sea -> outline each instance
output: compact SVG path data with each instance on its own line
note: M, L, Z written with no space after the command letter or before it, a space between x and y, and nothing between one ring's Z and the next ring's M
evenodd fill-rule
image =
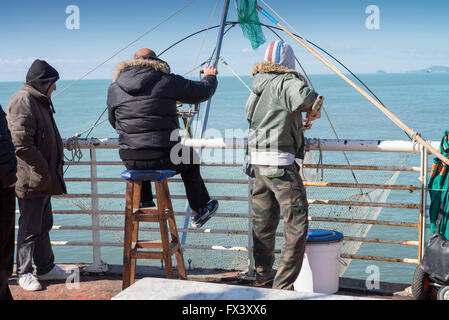
M358 75L381 100L385 106L408 126L421 134L424 139L439 142L449 127L449 121L443 116L449 109L449 74L445 73L410 74L364 74ZM310 75L310 79L317 91L326 98L324 105L329 120L323 115L306 134L307 138L336 139L330 121L341 139L399 140L410 141L408 136L379 110L335 75ZM107 89L112 80L81 80L62 93L73 81L59 81L56 93L62 92L53 99L56 112L55 119L62 136L68 138L86 131L96 122L106 107ZM220 76L218 89L213 97L207 125L206 137L229 137L229 134L243 132L248 128L244 110L249 91L236 77ZM345 271L343 277L401 283L411 283L416 265L393 262L351 260ZM308 161L314 162L350 164L420 166L419 155L347 152L347 161L341 152L315 152L309 152ZM190 269L198 267L215 268L244 269L247 264L247 254L243 252L188 249L185 253L186 266ZM206 233L188 233L186 244L202 246L246 247L248 243L247 235L230 235L223 233L210 232ZM361 255L417 259L417 250L416 246L364 242L355 253ZM53 246L57 263L92 263L92 248L88 246ZM418 240L418 232L415 228L376 226L369 228L366 237L371 239L406 240ZM315 199L357 199L358 189L328 188L307 188L308 197ZM374 214L378 220L418 222L418 210L385 208ZM247 185L207 183L211 196L227 196L246 197L248 193ZM206 229L217 230L248 230L248 219L228 218L214 218L209 221ZM91 231L79 230L51 230L51 241L92 242ZM54 214L54 225L83 227L92 225L92 216L85 214ZM206 178L245 178L240 167L202 167L202 175ZM311 205L311 212L319 216L320 212L333 217L361 217L369 211L351 213L350 208ZM90 199L53 199L53 210L90 209ZM348 172L331 173L309 170L306 176L316 180L354 182L354 177ZM385 202L394 203L419 203L419 191L392 191ZM5 108L11 96L23 86L21 82L0 82L0 104ZM384 183L391 178L391 173L374 173L354 171L357 181L365 183ZM111 264L122 264L122 249L118 246L106 246L101 249L102 261ZM220 213L248 213L247 201L220 201ZM89 137L102 138L118 138L115 131L106 120L89 132ZM244 158L241 151L229 155L222 151L215 153L204 151L203 156L240 164ZM100 210L124 210L123 199L100 199ZM65 177L89 177L89 166L73 166L66 168ZM124 193L124 183L106 183L99 183L99 193ZM99 177L120 177L123 166L99 166ZM122 231L101 231L101 242L117 243L123 240ZM395 183L407 185L419 185L417 173L400 173ZM90 193L90 184L83 182L68 182L69 193ZM112 227L123 224L123 216L111 215L100 218L101 226ZM119 160L117 150L99 150L96 160ZM171 184L171 194L184 195L182 184ZM184 211L185 200L173 200L176 211ZM89 150L82 150L82 162L90 159ZM251 78L245 75L242 80L251 87ZM198 132L199 124L195 122L190 126L194 132ZM178 229L183 227L183 218L178 217ZM278 237L276 247L280 249L283 237ZM66 150L67 159L73 159L74 154ZM155 236L156 232L147 232L149 237ZM106 112L99 121L108 118ZM311 228L324 226L311 224ZM281 223L278 232L283 232ZM429 156L430 164L434 156ZM200 111L206 106L203 102Z

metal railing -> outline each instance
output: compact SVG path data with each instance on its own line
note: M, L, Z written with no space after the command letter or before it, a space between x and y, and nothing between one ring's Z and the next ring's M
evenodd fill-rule
M423 249L425 225L427 172L428 168L428 155L425 149L411 142L401 141L333 140L326 140L308 139L310 149L324 151L387 152L421 153L421 160L419 166L409 167L402 166L342 165L335 164L303 165L304 168L329 170L362 170L375 171L410 172L418 174L418 185L400 185L326 182L320 181L303 181L306 187L404 190L411 192L420 190L420 195L415 203L392 203L330 200L322 199L308 199L309 205L360 206L382 208L411 209L417 211L418 217L418 222L371 220L365 219L309 216L309 222L329 222L386 226L398 228L416 228L419 232L418 239L404 240L398 240L345 236L343 241L355 241L364 243L389 244L418 247L418 256L414 258L404 258L383 257L367 255L355 255L341 254L342 258L419 264L423 253ZM52 241L54 246L92 246L93 260L91 271L105 271L105 266L101 257L101 247L122 247L122 242L101 242L100 231L122 231L124 226L101 226L100 221L100 215L124 215L124 210L99 210L99 199L124 199L125 194L100 193L98 184L102 182L125 183L120 177L98 177L97 166L123 166L122 161L97 161L97 150L104 149L118 149L118 139L91 139L79 139L78 143L79 149L87 149L90 153L90 160L65 163L71 166L90 166L90 177L73 177L65 178L66 182L84 182L90 183L89 193L71 193L57 197L64 199L90 199L91 208L76 210L54 210L53 214L85 214L91 216L91 226L67 226L55 225L52 230L91 231L91 239L84 241ZM205 149L244 149L246 145L246 139L190 139L183 143L188 146ZM212 198L219 200L228 201L248 201L248 213L217 213L216 217L222 217L240 219L250 219L250 198L246 196L232 196L220 195ZM251 238L246 246L183 245L183 249L214 250L221 250L247 252L251 257ZM248 235L248 231L243 230L196 229L182 228L177 230L182 233L210 233L234 235ZM204 179L206 183L217 184L235 184L244 185L249 183L247 178L243 173L240 179L218 179L208 178ZM230 163L204 163L203 166L226 167L240 167L242 164ZM141 228L142 231L158 232L159 228ZM172 195L172 199L186 199L185 195ZM189 216L188 212L175 212L175 216ZM173 178L168 181L175 184L183 181L178 178ZM438 142L432 142L433 145L438 146ZM283 236L280 231L276 236Z

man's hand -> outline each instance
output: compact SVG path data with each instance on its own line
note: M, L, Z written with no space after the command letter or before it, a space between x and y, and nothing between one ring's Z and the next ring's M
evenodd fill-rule
M205 67L203 72L205 76L211 75L216 76L218 73L216 68L209 66L207 66Z
M310 130L313 124L313 121L311 121L307 119L302 119L303 123L303 124L302 128L301 128L303 132L307 130Z
M317 119L321 118L321 111L319 111L315 113L307 113L307 118L309 121L313 121Z

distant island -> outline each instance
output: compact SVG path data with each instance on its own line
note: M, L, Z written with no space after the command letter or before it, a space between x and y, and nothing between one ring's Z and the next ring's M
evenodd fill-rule
M379 70L375 73L380 74L387 74L387 72L383 70Z
M409 71L406 73L449 73L449 67L443 66L431 66L433 67L426 68L426 69Z

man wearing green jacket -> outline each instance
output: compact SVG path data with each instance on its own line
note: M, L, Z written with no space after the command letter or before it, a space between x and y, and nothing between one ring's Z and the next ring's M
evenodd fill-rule
M260 286L273 280L273 288L293 290L293 285L301 269L308 229L308 204L305 190L295 158L304 158L304 139L303 130L310 128L312 121L321 117L320 111L311 111L318 97L316 92L309 88L304 78L295 69L295 57L291 47L281 41L275 41L270 44L266 51L264 62L256 64L252 69L253 79L252 92L246 104L246 115L249 122L248 153L255 180L252 192L252 212L253 234L256 281ZM279 223L281 211L284 222L284 240L278 270L273 270L276 229ZM303 120L302 112L307 113L307 118ZM302 126L303 121L307 123L306 127Z

